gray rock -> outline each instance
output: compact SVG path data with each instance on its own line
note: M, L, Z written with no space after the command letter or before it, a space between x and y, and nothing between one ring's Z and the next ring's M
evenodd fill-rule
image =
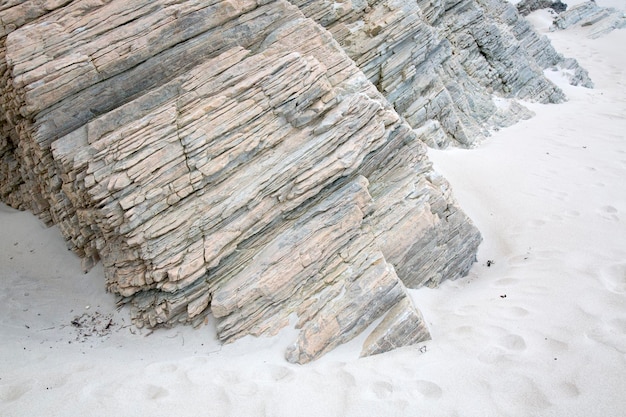
M0 186L2 201L34 212L46 222L58 225L70 248L83 258L86 270L99 260L104 265L106 288L131 305L133 321L137 326L167 326L179 323L202 324L209 313L218 318L217 336L226 343L248 335L273 335L297 316L298 338L286 353L287 360L303 363L316 358L383 319L364 348L364 354L376 353L424 340L430 336L418 310L408 301L406 286L433 285L465 274L474 261L481 235L454 202L447 182L431 170L424 144L428 130L413 131L328 33L286 1L257 2L244 0L215 2L158 0L112 1L95 4L78 0L32 14L32 19L12 17L14 24L2 40L2 128ZM14 7L34 6L40 2L24 2Z
M516 4L517 9L521 15L526 16L534 11L542 9L552 9L554 12L559 13L564 12L568 6L564 3L559 0L523 0Z
M440 0L422 0L415 2L384 0L339 3L327 1L289 0L306 14L328 29L348 54L392 104L396 110L413 128L432 127L431 121L436 120L442 132L436 134L437 140L428 141L440 147L451 145L471 147L489 134L489 130L505 126L498 123L504 120L509 124L518 121L521 113L513 111L502 118L503 109L494 102L494 98L521 99L546 103L564 101L565 97L561 90L544 77L543 70L561 64L565 59L554 50L547 39L538 35L512 5L502 0L462 0L451 2ZM577 83L587 86L593 85L585 71L576 64ZM518 110L520 104L510 107Z
M610 8L598 6L594 1L589 1L577 5L555 17L552 27L553 30L566 29L572 27L589 27L588 37L593 38L598 38L616 29L626 28L626 14L623 12L614 8Z
M295 320L300 333L285 356L298 364L313 360L379 322L363 346L363 354L372 354L423 341L430 336L420 313L407 296L407 287L431 286L465 275L474 261L481 235L455 202L448 183L431 168L425 144L442 148L452 144L471 147L491 130L531 116L515 99L560 102L565 95L543 76L542 69L557 66L569 69L578 84L589 85L588 77L575 61L562 58L508 3L498 0L420 1L378 0L363 2L222 0L213 2L164 0L54 1L15 1L0 6L1 133L0 138L0 198L14 207L30 210L48 224L56 224L87 270L97 262L103 263L107 289L132 306L133 322L138 326L201 325L209 313L218 318L217 336L226 343L248 335L272 335Z

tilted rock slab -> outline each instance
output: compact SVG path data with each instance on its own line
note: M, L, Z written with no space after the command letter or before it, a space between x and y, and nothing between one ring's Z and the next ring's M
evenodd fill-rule
M531 112L514 100L520 99L549 103L556 103L566 100L563 92L543 76L543 70L550 67L561 67L568 70L573 85L593 86L586 72L574 59L566 59L555 51L545 36L539 36L511 4L504 0L424 0L412 1L390 0L349 1L313 0L289 0L306 14L328 29L348 54L412 127L429 131L428 144L435 147L445 147L451 144L466 147L473 146L488 134L490 129L503 127L533 116Z
M567 10L568 5L564 3L559 0L522 0L515 5L518 11L524 16L528 15L534 11L542 9L551 9L558 14Z
M587 2L578 4L556 16L551 27L552 30L566 29L570 27L589 27L588 37L593 39L598 38L616 29L626 28L626 13L620 10L614 8L598 6L593 0Z
M172 0L14 1L1 5L2 111L0 153L0 197L14 207L31 210L45 222L58 225L70 248L82 257L86 269L100 260L104 266L107 288L132 305L133 323L152 327L180 323L201 324L210 312L218 319L218 337L228 342L244 336L274 334L294 320L301 333L285 355L291 362L306 363L373 326L361 353L373 354L425 340L430 336L421 315L407 294L406 286L432 285L464 275L474 261L481 235L452 199L447 182L433 171L424 151L429 129L412 130L327 31L286 1L176 1Z

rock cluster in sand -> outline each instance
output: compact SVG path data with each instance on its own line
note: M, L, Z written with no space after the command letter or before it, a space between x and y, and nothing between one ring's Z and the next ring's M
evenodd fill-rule
M581 3L560 14L555 17L552 28L553 30L564 29L571 27L591 27L588 36L593 39L600 37L616 29L626 28L626 15L624 12L614 8L598 6L594 1L587 1L589 2Z
M48 224L56 224L87 269L100 260L104 265L107 288L132 305L134 324L153 326L203 322L209 312L218 318L218 337L228 342L246 335L273 334L293 321L301 333L287 352L288 360L304 364L371 327L362 354L373 354L424 340L430 336L420 314L405 289L464 276L474 261L481 235L452 199L447 182L435 173L425 155L425 143L441 146L453 143L469 146L489 128L528 114L521 105L495 106L491 94L556 103L564 98L562 92L543 77L541 70L548 65L569 65L580 82L589 80L575 62L562 59L508 4L496 0L330 2L226 0L13 1L0 5L0 64L1 80L0 199L14 207L30 210Z
M469 147L481 140L491 129L509 125L531 116L531 112L513 100L504 106L495 104L493 96L550 103L562 102L565 98L563 92L543 76L543 70L552 66L567 69L574 85L593 86L587 73L575 60L566 59L555 51L546 37L538 35L510 2L499 0L425 0L413 1L391 0L339 2L300 0L290 0L307 15L328 29L368 78L412 127L428 129L427 144L443 148L450 144Z

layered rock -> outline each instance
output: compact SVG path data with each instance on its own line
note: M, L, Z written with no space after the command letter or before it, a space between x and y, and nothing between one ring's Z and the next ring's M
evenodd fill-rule
M428 339L428 329L405 290L463 276L473 263L481 235L451 197L448 183L431 169L424 146L473 145L492 128L507 125L531 114L514 99L559 102L564 94L541 74L544 67L559 66L569 69L574 83L591 84L586 74L575 61L562 58L508 3L498 0L421 0L414 2L375 0L364 2L214 0L60 1L13 0L0 6L1 125L0 150L0 198L13 207L30 210L48 224L56 224L88 270L97 261L103 262L107 288L131 305L134 324L151 327L179 323L201 324L209 313L218 318L217 335L226 342L248 335L273 334L292 322L301 332L286 354L289 361L306 363L373 326L361 354L373 354Z
M562 66L572 74L572 83L591 86L587 73L573 60L567 60L553 49L546 37L539 36L508 2L501 0L420 0L416 2L393 0L378 0L345 2L301 0L290 0L306 14L328 29L348 54L413 128L428 128L432 132L428 140L429 145L443 147L453 144L468 147L478 143L491 129L511 124L532 114L516 102L500 107L496 101L504 99L520 99L551 103L563 101L565 97L561 90L543 76L543 70L549 67Z
M526 16L534 11L544 9L550 9L557 13L563 12L567 9L567 5L559 0L523 0L516 4L516 8L517 8L521 15Z
M626 13L615 8L603 7L599 6L592 0L587 2L578 4L566 11L557 15L554 19L552 27L553 30L564 29L571 27L589 27L588 36L593 39L600 37L616 29L626 28Z
M373 354L429 338L423 319L407 295L406 286L433 285L465 274L474 260L480 234L452 200L447 182L431 170L423 145L438 128L435 122L413 131L327 32L287 2L137 0L39 2L17 0L3 6L2 71L2 123L0 197L12 206L31 210L48 223L58 225L70 248L83 258L85 269L101 259L108 289L133 305L134 324L154 326L182 323L201 324L209 312L218 318L218 337L228 342L246 335L274 334L295 318L299 336L287 352L288 360L304 364L378 323L363 346L363 354Z

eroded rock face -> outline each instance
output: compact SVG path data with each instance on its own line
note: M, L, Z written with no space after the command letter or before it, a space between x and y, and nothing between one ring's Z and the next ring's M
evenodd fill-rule
M2 39L4 135L0 146L2 199L15 207L31 210L48 223L58 224L70 247L84 259L85 269L102 260L108 289L132 304L134 324L154 326L182 323L201 324L209 312L218 318L218 337L228 342L246 335L274 334L295 317L301 334L287 352L289 361L304 363L353 338L377 320L382 319L365 343L362 354L373 354L428 339L428 331L405 286L435 285L443 279L464 275L473 262L481 235L454 203L446 181L433 172L424 150L429 130L413 131L328 33L287 1L256 2L243 0L218 2L157 0L129 2L115 0L101 2L17 2L1 16L7 36Z
M305 364L376 324L364 343L363 356L419 342L430 337L422 317L407 294L407 287L431 286L466 274L474 260L481 235L453 200L447 182L434 172L427 159L424 146L471 145L491 127L505 125L530 114L514 98L553 102L563 100L562 92L543 77L541 70L547 66L568 65L581 82L589 81L581 68L555 53L545 38L538 37L510 5L497 0L331 2L224 0L11 1L0 6L0 53L2 101L0 152L0 198L14 207L30 210L48 224L56 224L87 269L100 260L104 266L107 288L132 306L133 322L139 326L201 324L209 313L218 318L218 338L229 342L246 335L273 334L293 322L301 332L286 354L288 360Z
M427 140L430 146L445 147L451 144L468 147L475 144L488 134L489 129L505 126L530 117L532 113L514 101L506 106L500 106L494 98L520 99L551 103L561 102L566 98L561 90L544 77L542 71L547 67L561 66L571 70L573 83L588 86L592 85L585 71L573 60L566 60L553 49L547 38L538 36L527 21L520 16L514 6L503 0L421 0L412 2L399 0L333 1L289 0L306 14L328 29L348 54L412 127L421 128L436 121Z
M534 11L542 9L551 9L558 14L567 10L568 5L558 0L523 0L516 4L516 7L522 16L526 16Z
M553 30L562 29L566 29L570 27L589 27L588 36L593 39L600 37L616 29L626 28L626 14L622 11L612 8L598 6L593 0L587 2L578 4L568 10L561 13L555 17L552 28Z

